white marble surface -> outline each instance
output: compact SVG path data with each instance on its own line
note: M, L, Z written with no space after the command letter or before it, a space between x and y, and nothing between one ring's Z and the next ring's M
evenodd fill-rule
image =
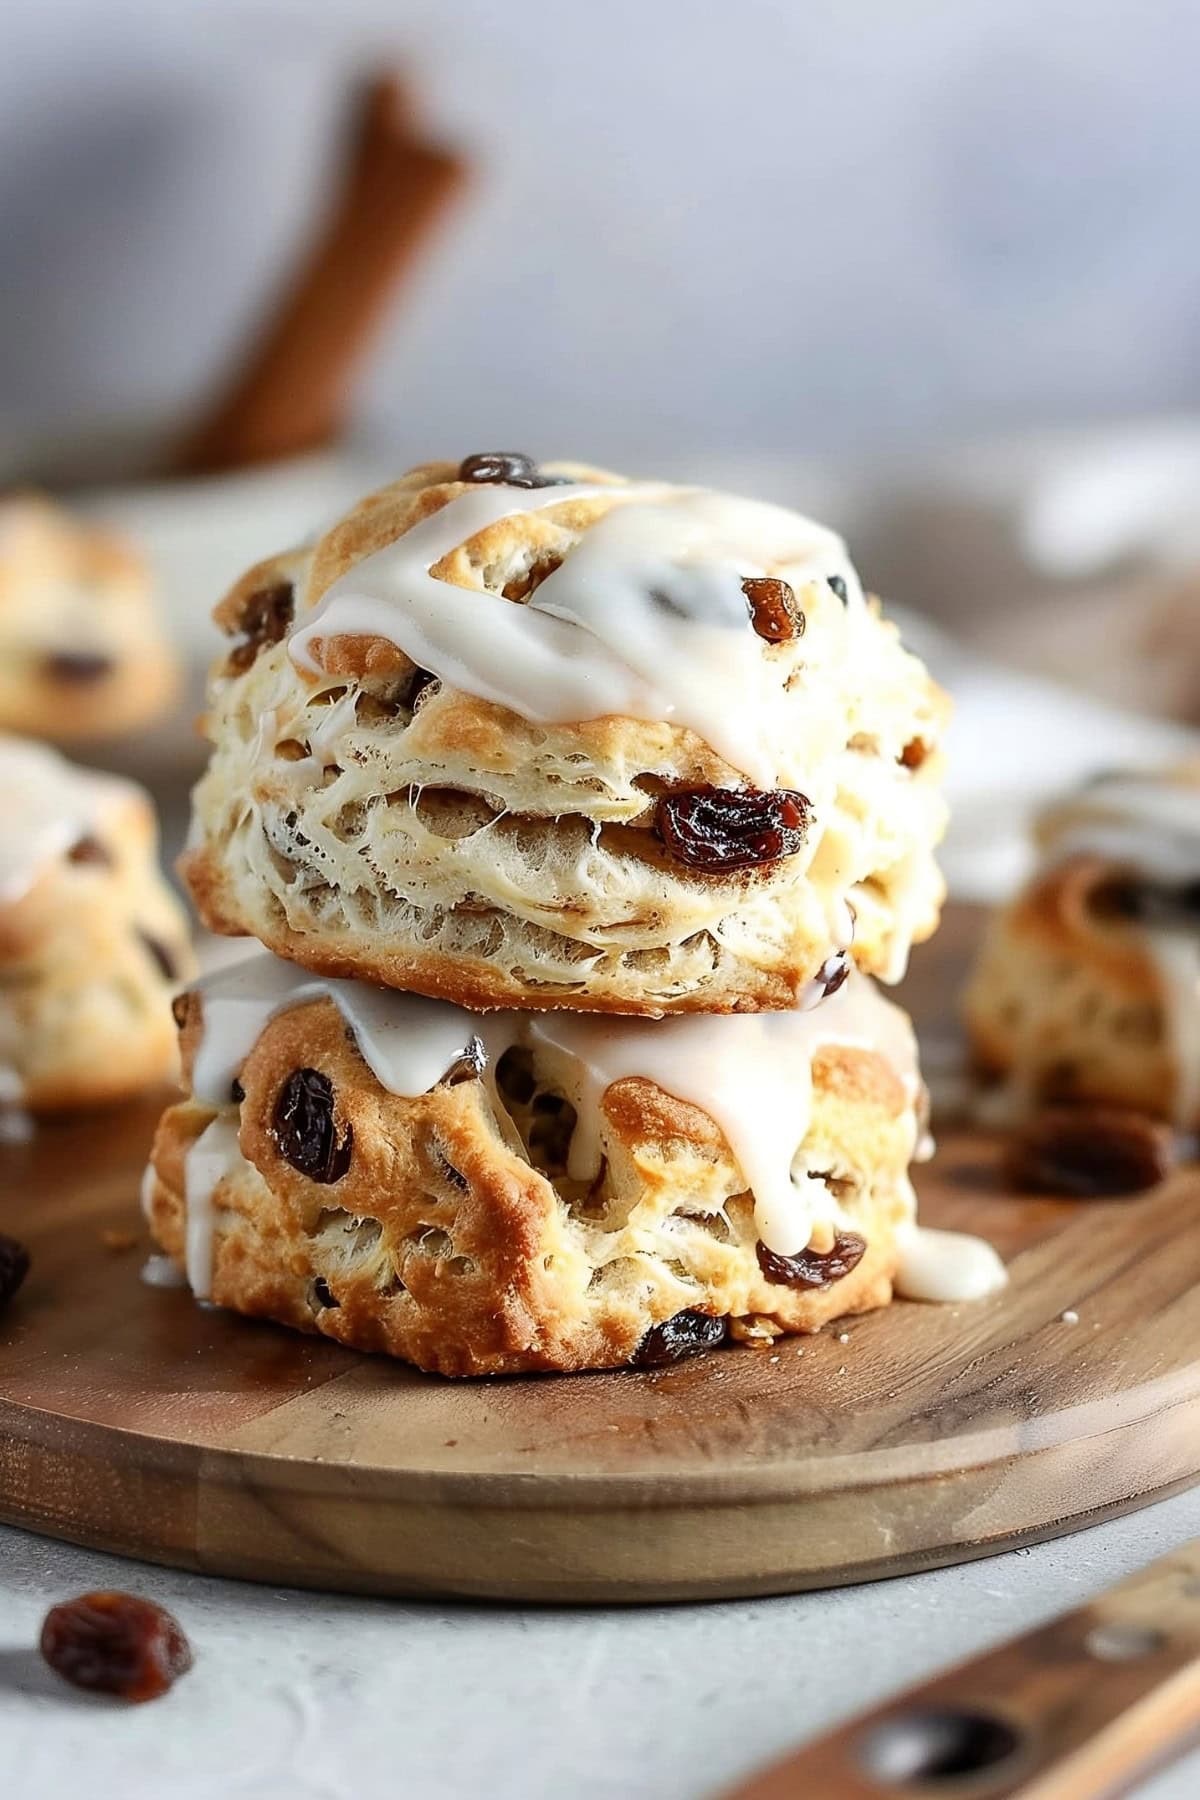
M907 1579L800 1597L641 1610L555 1610L375 1602L230 1584L137 1565L0 1529L0 1735L5 1799L168 1800L456 1800L701 1800L823 1727L926 1674L1073 1605L1200 1531L1200 1489L1062 1541ZM131 1710L76 1694L44 1668L33 1649L43 1614L57 1599L103 1584L150 1594L177 1612L196 1648L196 1669L164 1701ZM1139 1800L1191 1800L1200 1790L1200 1751L1138 1788Z

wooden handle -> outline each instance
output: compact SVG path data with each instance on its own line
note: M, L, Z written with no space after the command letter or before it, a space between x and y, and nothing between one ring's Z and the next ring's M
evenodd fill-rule
M1200 1727L1200 1539L1153 1564L1089 1604L940 1676L817 1740L729 1795L727 1800L879 1800L937 1795L952 1800L1092 1800L1121 1793L1139 1773L1183 1747L1188 1735Z
M363 95L352 152L332 214L243 369L178 454L176 473L206 473L280 458L328 443L337 436L348 412L353 370L361 359L395 289L466 174L463 160L418 135L401 80L392 74L371 82Z

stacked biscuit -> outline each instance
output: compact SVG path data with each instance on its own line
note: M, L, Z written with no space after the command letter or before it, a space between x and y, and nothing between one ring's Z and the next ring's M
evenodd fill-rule
M733 1337L773 1337L888 1302L914 1209L907 1172L919 1135L920 1086L910 1022L868 979L899 977L911 944L934 931L943 889L932 855L944 823L938 780L945 700L863 591L838 537L778 507L506 455L423 467L370 497L311 546L254 568L216 611L233 646L214 672L206 727L214 752L197 792L183 872L206 924L266 946L190 994L178 1009L188 1097L161 1121L146 1196L154 1233L203 1298L455 1375L654 1364Z

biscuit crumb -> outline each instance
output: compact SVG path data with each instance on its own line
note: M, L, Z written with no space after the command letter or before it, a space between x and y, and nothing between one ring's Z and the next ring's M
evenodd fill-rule
M1077 1311L1073 1309L1066 1309L1060 1316L1060 1321L1069 1325L1073 1325L1079 1323L1079 1315Z

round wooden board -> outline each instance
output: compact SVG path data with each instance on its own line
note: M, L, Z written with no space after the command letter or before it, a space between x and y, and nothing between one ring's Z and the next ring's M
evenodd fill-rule
M949 1135L919 1183L927 1220L988 1235L1010 1262L1011 1288L982 1304L947 1308L903 1303L809 1339L721 1351L668 1371L451 1383L272 1327L197 1308L186 1293L145 1286L137 1187L158 1106L148 1101L122 1112L44 1128L29 1146L0 1146L0 1227L29 1241L35 1268L0 1324L0 1518L54 1536L184 1567L275 1582L392 1594L451 1594L537 1601L649 1601L771 1593L867 1579L970 1557L1075 1528L1191 1482L1200 1470L1200 1237L1190 1228L1200 1197L1200 1173L1185 1169L1157 1192L1129 1201L1084 1204L1016 1199L999 1186L995 1146L972 1134ZM944 1016L969 928L960 918L925 962L914 1010ZM138 1237L123 1250L105 1239L113 1230Z

